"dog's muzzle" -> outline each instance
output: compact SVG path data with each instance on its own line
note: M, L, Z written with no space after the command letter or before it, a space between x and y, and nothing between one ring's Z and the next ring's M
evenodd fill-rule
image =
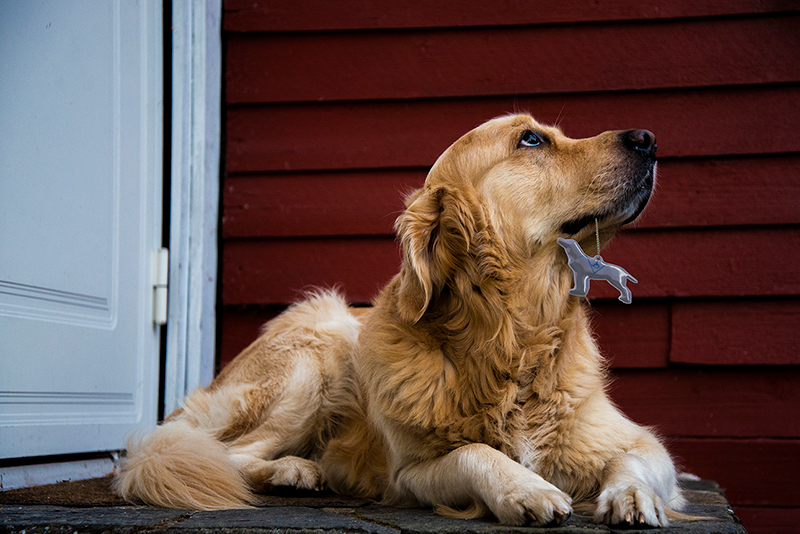
M622 225L627 224L635 220L645 208L654 188L656 176L656 157L657 144L655 135L650 130L626 130L618 133L620 143L623 147L628 169L625 186L621 195L612 204L602 211L581 216L567 222L561 226L561 232L567 235L575 235L588 225L593 223L596 219L600 220L611 218L618 220L622 218Z
M655 184L657 163L655 158L657 147L656 136L648 130L629 130L620 133L621 142L630 152L635 160L632 164L636 167L625 194L619 203L622 212L633 208L632 214L625 219L622 224L627 224L635 220L645 208L652 193Z

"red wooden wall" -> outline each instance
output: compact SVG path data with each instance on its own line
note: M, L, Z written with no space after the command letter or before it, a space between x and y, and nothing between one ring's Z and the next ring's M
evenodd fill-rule
M222 230L221 365L256 337L258 327L308 287L340 285L354 303L367 303L399 267L399 253L391 231L405 192L420 185L437 155L464 132L494 116L522 109L578 138L609 129L648 128L659 136L659 189L638 228L624 232L603 255L636 275L633 306L619 304L611 287L596 283L591 293L600 344L614 366L613 397L635 421L658 427L687 470L719 482L750 532L796 531L800 518L800 231L800 7L795 0L704 2L678 0L583 2L576 0L543 1L417 0L395 4L362 1L226 0L224 18L226 129Z

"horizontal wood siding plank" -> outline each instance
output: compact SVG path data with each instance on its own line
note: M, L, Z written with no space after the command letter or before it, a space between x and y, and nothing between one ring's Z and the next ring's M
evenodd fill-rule
M659 157L706 156L800 152L800 136L795 135L796 124L800 123L800 85L789 85L697 91L666 91L467 99L247 106L233 106L228 109L226 154L228 172L421 167L429 167L445 149L463 134L490 118L518 110L530 110L543 123L559 123L570 137L589 137L606 130L647 127L658 136Z
M328 288L339 287L345 292L351 302L367 303L372 301L382 287L399 271L400 259L398 244L391 238L362 237L349 239L263 240L226 241L223 246L223 283L222 300L225 305L258 304L282 304L292 302L302 297L303 292L318 287Z
M243 237L298 237L348 235L392 235L395 218L403 208L403 197L423 184L428 169L278 173L228 176L224 182L222 230L224 238ZM645 213L636 224L637 228L650 228L800 224L800 211L797 200L800 196L800 155L688 159L667 159L659 162L656 195Z
M609 394L626 415L636 422L656 428L659 434L666 436L701 437L750 438L758 437L785 438L800 437L800 367L698 367L690 366L656 370L614 370ZM702 332L698 332L698 338L702 338ZM602 333L599 342L603 344Z
M717 481L734 507L738 505L765 506L796 506L800 499L800 487L797 483L800 472L800 440L766 440L698 439L672 439L668 441L668 448L680 458L685 469L703 478Z
M675 363L718 365L749 365L758 364L781 365L800 365L800 345L797 340L800 329L800 299L758 299L741 301L734 304L726 300L702 302L691 301L687 302L679 301L674 304L672 322L672 346L669 360ZM796 267L785 274L796 277L800 274L800 269Z
M569 93L795 82L800 81L800 15L783 15L771 17L682 20L678 21L567 26L330 33L231 35L227 41L226 74L226 96L229 103L365 100L481 96L515 94Z
M647 2L624 0L589 3L579 0L550 0L532 3L509 0L497 0L491 3L480 0L413 0L395 4L355 0L331 2L327 0L308 0L301 2L294 0L224 0L224 29L229 32L296 31L401 28L480 26L539 24L617 20L681 18L721 15L750 14L797 10L797 4L791 0L728 0L724 2L696 2L689 0L659 0Z
M666 159L659 162L656 192L646 211L637 223L637 227L646 228L773 225L800 224L800 178L800 154L787 155L719 158Z
M791 227L770 227L766 228L721 228L690 230L647 230L626 232L603 251L603 258L608 262L622 266L638 280L638 284L628 284L632 291L635 305L637 297L667 297L800 295L800 277L786 273L798 273L794 266L800 246L800 232ZM608 284L596 281L591 283L589 298L617 298L619 293Z
M231 176L226 179L223 191L223 209L222 228L224 237L272 237L370 235L392 235L394 222L404 207L403 199L408 193L422 186L427 174L426 170L382 170L370 172L292 173L287 174Z
M761 229L714 229L703 231L628 231L615 240L603 254L606 261L621 265L640 281L630 285L635 305L637 299L666 297L800 295L800 276L787 276L786 251L800 251L800 234L794 228L777 228ZM223 244L223 302L227 305L250 304L279 304L293 301L301 291L314 286L330 287L339 283L353 302L369 302L383 285L399 270L400 258L397 241L389 237L356 237L343 239L231 240ZM615 289L601 281L593 281L589 294L590 298L612 299L619 296Z
M739 505L734 508L735 513L740 519L747 530L748 534L796 534L800 523L800 507L791 507L787 508L773 507L765 507L743 506Z
M601 352L613 368L658 368L667 367L670 347L670 303L661 300L651 301L643 299L636 302L636 306L624 306L615 301L592 301L592 323Z

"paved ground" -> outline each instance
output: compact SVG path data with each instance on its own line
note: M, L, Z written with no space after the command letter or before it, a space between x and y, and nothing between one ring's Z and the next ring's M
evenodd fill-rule
M263 502L254 509L211 512L196 512L124 505L108 489L108 479L95 479L84 483L64 483L45 490L16 490L0 492L0 533L31 534L63 534L121 532L129 534L167 532L171 534L254 533L311 533L328 534L349 533L382 534L443 533L492 534L548 532L552 534L618 532L637 532L636 529L617 529L593 524L588 518L575 515L562 527L542 529L502 526L491 520L460 520L440 517L427 510L390 508L362 500L344 498L328 493L290 493L277 496L265 496ZM704 521L677 521L658 533L746 533L744 528L730 509L718 486L710 481L686 481L687 495L691 504L686 513L706 517Z

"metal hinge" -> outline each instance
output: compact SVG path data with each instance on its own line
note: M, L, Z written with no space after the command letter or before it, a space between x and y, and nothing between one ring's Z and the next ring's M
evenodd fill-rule
M169 250L166 248L162 248L153 252L152 257L153 289L154 293L153 298L153 323L164 326L167 322L167 307L168 285L169 263Z

